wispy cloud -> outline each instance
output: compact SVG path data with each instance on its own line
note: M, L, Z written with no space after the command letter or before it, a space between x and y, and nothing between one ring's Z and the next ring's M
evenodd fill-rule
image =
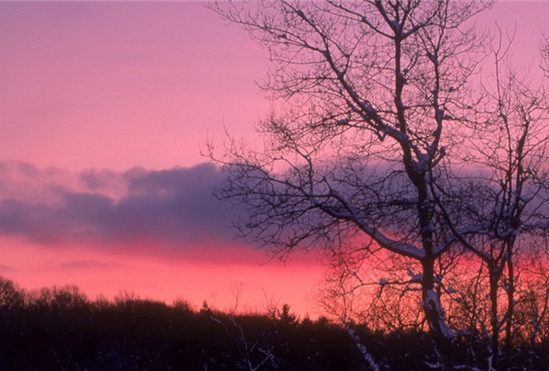
M19 236L41 245L84 244L105 248L133 246L137 249L146 245L148 250L157 252L161 249L168 249L172 252L189 252L196 253L196 249L219 246L233 242L233 232L230 227L233 209L227 204L219 201L212 194L213 189L221 183L222 175L214 164L203 164L188 168L175 168L164 170L150 170L135 168L125 172L115 172L104 170L87 170L76 174L53 168L41 169L27 163L5 162L0 165L0 235Z
M125 266L124 264L117 262L105 262L93 260L75 260L71 261L66 261L58 264L60 269L67 270L81 271L85 269L94 270L108 270L120 268L124 268Z
M0 263L0 273L4 274L7 273L11 273L16 271L18 270L10 266L6 265L1 265Z

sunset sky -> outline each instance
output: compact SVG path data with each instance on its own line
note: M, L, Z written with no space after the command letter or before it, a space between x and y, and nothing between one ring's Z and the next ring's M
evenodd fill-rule
M230 227L231 207L212 198L211 191L222 180L218 169L200 154L208 140L221 144L225 128L252 143L260 143L253 126L270 108L254 82L263 80L269 67L267 53L254 43L244 31L225 22L199 2L0 2L0 275L30 289L53 285L76 284L92 298L101 293L110 298L125 290L142 297L171 301L183 297L199 308L203 300L220 309L230 309L239 295L239 310L264 310L269 301L288 303L301 314L318 314L311 296L323 268L313 256L296 256L285 264L267 261L264 251L236 239ZM477 19L480 25L498 24L516 34L513 50L515 65L523 71L539 67L538 53L541 34L549 35L549 2L504 1Z

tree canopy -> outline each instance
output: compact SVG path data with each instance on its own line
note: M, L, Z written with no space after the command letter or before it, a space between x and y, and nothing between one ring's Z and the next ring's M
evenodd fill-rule
M267 246L275 254L286 255L296 248L328 248L357 245L355 251L380 252L407 260L408 283L420 286L423 315L431 331L447 339L459 329L449 327L443 304L445 269L476 258L490 282L492 352L498 351L500 330L506 327L506 341L511 342L518 273L514 264L523 250L533 254L536 246L543 250L547 219L548 182L547 171L548 102L542 85L535 87L505 64L509 43L500 32L493 36L475 29L474 16L492 5L489 1L448 1L397 0L308 2L276 0L250 4L227 2L210 5L222 17L245 28L253 38L268 50L273 66L262 88L275 101L276 109L257 125L265 140L265 148L256 152L230 137L221 157L211 148L210 156L225 168L228 180L217 195L245 207L237 226L242 235ZM349 257L339 260L351 266ZM352 272L349 279L357 279L357 272Z

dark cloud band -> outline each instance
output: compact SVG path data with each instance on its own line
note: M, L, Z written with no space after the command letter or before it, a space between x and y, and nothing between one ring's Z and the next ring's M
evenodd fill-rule
M183 251L233 243L233 233L231 227L232 210L229 205L218 200L212 195L213 189L220 184L222 177L220 170L213 164L202 164L189 168L176 168L152 171L136 168L122 173L88 170L78 174L71 174L53 169L38 169L29 164L15 163L2 163L0 167L0 188L4 191L0 201L0 234L22 236L36 243L47 245L73 243L93 244L107 246L127 245L145 243L153 244L159 248Z

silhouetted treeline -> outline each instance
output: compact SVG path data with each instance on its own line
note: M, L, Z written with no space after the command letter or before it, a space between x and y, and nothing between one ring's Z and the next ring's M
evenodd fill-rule
M8 280L0 279L0 370L288 370L370 370L359 347L364 346L381 370L432 370L437 368L441 353L446 354L446 364L486 369L488 357L487 348L482 341L469 338L459 338L448 344L448 349L441 349L426 333L414 331L371 332L358 324L353 326L356 336L350 336L346 328L322 318L314 320L296 318L287 305L266 315L234 315L218 312L205 306L199 310L194 310L182 300L172 305L126 295L112 301L100 300L91 301L74 286L47 288L34 292L25 292ZM549 362L549 346L545 343L535 346L517 345L514 359L508 361L508 366L515 365L521 369L544 370Z

